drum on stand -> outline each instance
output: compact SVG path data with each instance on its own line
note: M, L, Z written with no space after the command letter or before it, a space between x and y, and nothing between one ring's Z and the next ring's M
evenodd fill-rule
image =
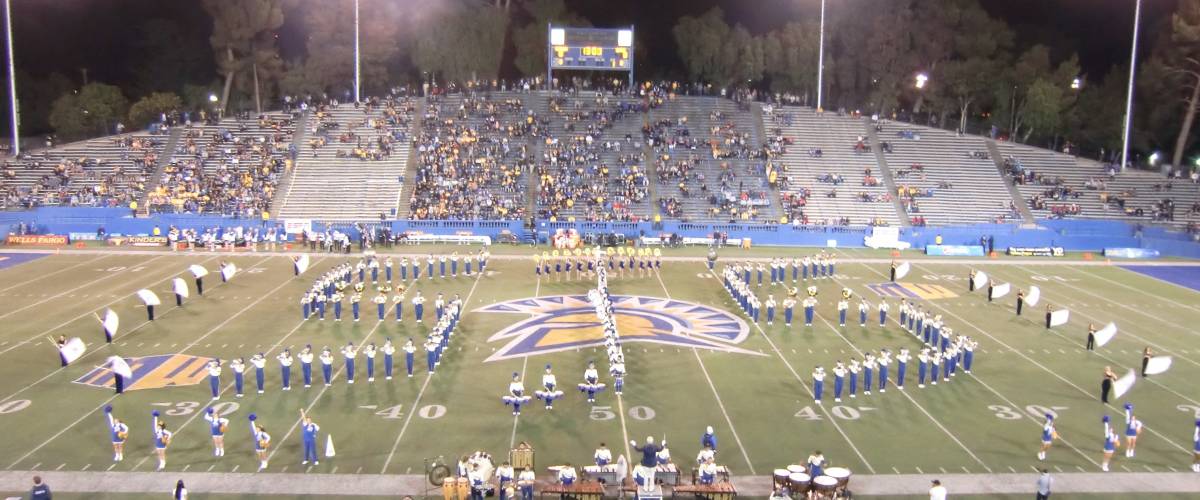
M787 466L788 474L797 473L803 473L807 472L805 466L796 464Z
M837 480L838 484L838 489L845 489L848 485L852 474L850 470L842 467L832 467L825 470L825 474Z
M788 483L790 472L786 469L775 469L773 472L774 483L775 487L781 487L786 486L790 483Z
M820 498L832 498L835 491L837 489L838 483L837 479L825 475L816 477L812 481L812 489L820 495Z
M808 474L801 472L789 474L788 481L789 490L795 495L797 494L801 495L805 494L809 491L811 479Z

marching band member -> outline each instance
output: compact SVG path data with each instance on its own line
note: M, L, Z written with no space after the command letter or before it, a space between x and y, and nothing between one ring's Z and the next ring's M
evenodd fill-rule
M626 373L625 366L623 359L623 355L618 354L616 358L611 362L609 371L614 380L614 394L618 396L622 395L623 391L623 385L624 377Z
M303 456L302 465L307 465L311 459L314 465L319 465L319 458L317 452L317 439L320 428L305 411L304 409L300 409L301 426L302 432Z
M845 323L847 314L848 302L844 297L838 301L837 305L839 317L839 327L845 327Z
M1120 440L1110 424L1110 416L1104 415L1102 419L1104 430L1104 434L1103 457L1101 467L1102 471L1108 472L1112 456L1117 448L1120 446Z
M655 478L656 468L662 458L658 455L660 451L665 451L666 447L665 438L661 446L656 445L652 436L648 436L644 446L639 446L635 441L631 440L630 443L636 452L640 452L643 455L639 466L635 469L635 473L640 470L645 478L645 483L641 491L654 491L656 487L655 482ZM669 453L665 458L669 463Z
M597 466L603 467L612 462L612 453L602 441L594 453L594 461Z
M335 322L341 322L342 303L345 298L344 294L340 289L329 297L328 301L332 303L333 310L334 314ZM353 317L357 322L359 310L359 300L361 300L361 293L356 293L351 295L351 300Z
M256 456L260 462L259 472L268 468L268 450L271 438L264 426L256 424L257 417L253 412L249 416L250 425Z
M815 264L812 260L810 256L806 255L802 259L801 272L801 276L803 281L807 282L809 278L810 267L815 279Z
M828 271L828 277L832 278L835 273L836 257L831 254L827 258L826 262Z
M211 392L213 401L219 399L220 385L220 381L219 381L222 370L219 358L208 361L207 368Z
M301 298L300 302L302 307L302 316L304 320L309 319L311 310L310 307L313 300L313 296L312 293L304 293Z
M290 391L290 380L291 366L293 363L293 359L289 349L285 348L277 357L280 363L282 386L282 390L286 391Z
M159 461L157 469L160 471L164 469L166 464L166 453L173 434L167 428L165 422L159 420L160 413L156 410L152 410L152 428L154 435L154 439L155 453Z
M390 285L393 280L393 268L394 262L391 256L388 256L384 262L385 274L386 282Z
M316 307L318 313L318 317L319 321L323 321L325 316L327 298L326 294L323 290L316 293L315 299Z
M707 461L715 459L715 450L711 449L711 447L705 446L699 451L697 456L696 463L699 465L706 463Z
M823 390L823 380L825 376L824 369L818 365L814 370L812 375L813 379L813 395L816 403L820 404Z
M445 303L443 294L439 291L434 302L435 312L435 320L441 320L444 311Z
M432 335L427 338L424 344L426 351L426 356L428 372L430 375L434 375L439 347L439 343L435 341Z
M510 500L514 498L510 492L515 475L514 470L508 461L504 461L496 470L496 475L498 479L498 492L499 500Z
M940 350L945 351L949 346L951 342L952 329L948 327L938 329L940 330Z
M353 343L354 342L347 342L349 343L340 350L345 359L344 364L346 371L347 384L354 384L355 370L354 372L355 364L355 359L357 352Z
M261 352L252 356L250 361L251 365L255 367L256 385L258 394L264 394L265 372L265 366L266 362L265 355Z
M385 289L380 289L373 301L376 305L377 309L377 315L378 321L382 321L385 319L386 311L386 306L388 302L388 298Z
M943 353L943 369L942 380L947 382L951 381L951 377L954 376L956 368L958 356L958 345L952 345Z
M851 358L848 368L849 376L849 394L850 398L856 398L858 375L861 368L859 361L857 359Z
M244 361L240 358L236 358L230 361L229 367L233 371L235 379L235 389L236 393L234 397L239 398L243 397L244 379L244 372L246 368Z
M297 356L301 364L303 383L305 388L310 388L312 381L312 363L315 357L310 344L306 344L304 348Z
M400 281L405 282L407 281L409 262L407 256L402 256L399 265L398 269L400 273Z
M524 394L524 386L519 373L514 372L508 390L509 394L501 398L504 405L511 405L514 417L520 415L521 405L529 402L531 398Z
M891 362L891 355L890 351L882 350L878 359L878 368L879 392L882 393L886 392L886 388L888 380L888 366Z
M368 381L369 383L374 381L374 363L377 352L376 346L374 342L370 342L363 350L367 363L367 367Z
M796 304L796 299L789 297L782 301L785 309L784 313L785 319L785 326L790 327L792 322L794 308Z
M917 357L919 365L918 366L918 388L925 388L925 379L930 358L928 348L922 348Z
M1042 443L1041 448L1037 455L1038 460L1045 460L1048 451L1052 444L1053 440L1058 439L1058 435L1055 428L1054 419L1052 414L1047 413L1045 416L1045 422L1042 431Z
M864 378L863 391L864 395L870 395L873 384L873 374L877 364L877 358L869 351L864 354L863 369Z
M877 308L879 316L879 327L885 327L886 325L887 316L890 307L886 301L881 300Z
M569 462L558 469L557 478L560 484L564 486L571 486L577 478L577 473L573 466Z
M965 373L971 373L971 368L973 363L974 353L974 349L979 345L968 337L963 344L963 366Z
M930 355L930 380L931 385L937 385L943 359L943 355L941 351L933 349Z
M423 316L423 305L426 299L422 296L420 291L416 291L416 296L412 300L414 307L414 311L417 323L421 323Z
M899 306L899 319L901 328L907 331L911 332L911 330L908 326L909 312L909 305L906 299L901 299Z
M817 304L817 299L812 295L810 290L810 296L803 300L803 304L805 312L805 326L811 328L814 316L814 309Z
M706 447L711 449L715 452L717 449L717 438L715 435L714 430L712 426L706 426L705 432L702 436L700 441L702 447Z
M331 385L332 375L332 366L334 359L331 349L326 346L318 357L322 364L322 371L324 383L327 387Z
M377 259L371 258L368 263L367 266L371 273L371 281L377 283L379 281L378 277L379 273L380 263Z
M893 259L890 264L889 281L894 283L896 280L896 276L898 265L895 259Z
M224 455L224 449L223 442L225 433L229 422L227 418L220 416L218 412L213 408L209 407L204 418L209 422L211 435L214 447L214 456L220 457Z
M392 380L393 364L393 357L396 350L392 342L390 337L387 337L383 346L379 350L384 355L383 363L385 378L385 380Z
M846 369L842 362L838 360L833 370L834 378L834 384L835 402L841 402L841 397L843 389L844 378L846 374Z
M806 461L808 465L808 470L811 477L817 477L823 474L824 469L826 465L826 460L820 450L816 450L813 454L808 457Z
M896 384L899 389L903 391L904 387L907 363L911 359L908 348L901 348L898 355L896 357L897 365L897 371Z
M534 485L536 481L536 476L532 469L528 467L524 467L518 477L518 482L517 482L521 495L521 500L533 500L534 496Z
M1137 439L1142 431L1143 425L1141 421L1133 413L1133 407L1132 403L1126 403L1124 406L1126 421L1126 428L1125 432L1126 440L1126 447L1125 456L1131 458L1135 456L1135 450Z
M756 264L757 278L757 287L761 287L763 283L763 278L765 267L761 262Z
M865 300L865 298L861 298L858 306L860 323L860 327L865 327L869 310L869 305Z
M587 399L588 403L595 403L595 394L601 391L605 388L605 384L598 381L598 373L595 367L594 361L589 361L584 373L584 382L577 385L580 392L587 392Z
M410 336L402 348L405 354L407 375L410 379L413 376L414 362L416 347L411 337Z
M765 304L767 321L768 325L773 325L773 321L775 313L775 309L776 303L772 295L768 295L768 298Z
M552 404L554 400L562 397L563 392L556 389L556 378L551 369L551 364L547 364L545 368L545 372L542 377L542 385L544 390L535 391L535 396L539 399L544 401L546 410L553 410Z
M447 258L445 255L440 255L438 260L439 264L439 278L444 280L446 276Z
M123 449L128 436L129 429L127 425L111 414L113 409L111 405L107 405L104 410L108 424L114 456L113 460L119 462L123 460Z
M770 271L770 285L773 286L776 284L779 279L779 266L777 258L772 258L769 263Z
M365 272L367 265L361 257L355 266L355 268L358 274L358 281L361 282L365 281Z
M456 278L458 275L459 260L460 258L457 252L453 252L450 258L451 266L451 275Z

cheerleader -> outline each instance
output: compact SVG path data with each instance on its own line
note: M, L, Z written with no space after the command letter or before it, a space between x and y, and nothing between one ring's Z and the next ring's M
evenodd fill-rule
M842 362L838 360L833 371L834 377L834 384L835 402L840 403L843 390L844 378L846 374L846 369Z
M290 391L290 379L291 367L294 361L289 349L285 348L277 357L280 364L282 385L282 391Z
M1042 429L1042 434L1041 438L1042 442L1040 450L1037 455L1038 460L1045 460L1047 452L1050 448L1054 440L1059 438L1055 428L1054 419L1053 415L1047 413L1045 416L1045 422ZM1107 470L1107 465L1105 465L1104 470ZM1107 458L1105 463L1107 464Z
M172 433L168 430L165 422L159 420L160 413L156 410L152 410L152 425L155 453L159 461L157 469L159 471L163 470L166 465L166 457L167 449L171 441Z
M769 295L767 300L765 304L767 321L768 325L773 325L773 319L774 319L776 303L773 297L773 295Z
M328 347L324 347L322 353L318 356L322 364L322 371L324 383L326 387L331 386L332 374L332 366L334 359L331 349Z
M310 388L312 381L312 363L315 357L310 344L306 344L303 350L299 353L297 357L301 363L303 383L305 388Z
M886 392L886 388L888 380L888 366L892 360L890 351L882 350L877 361L878 363L878 370L879 392L882 393Z
M1126 403L1124 406L1126 421L1126 428L1125 432L1126 440L1126 445L1125 456L1131 458L1135 456L1135 450L1137 439L1142 431L1143 425L1141 421L1133 413L1133 407L1132 403Z
M251 365L255 367L256 386L258 394L264 394L265 370L266 359L264 354L261 352L252 356L250 361Z
M1192 469L1195 472L1200 472L1200 419L1196 420L1193 434L1194 450L1194 455Z
M370 342L363 350L367 363L367 368L368 382L370 383L374 381L375 359L377 353L377 349L374 342Z
M243 398L244 378L244 372L246 368L244 361L240 358L236 358L231 360L229 364L230 369L233 371L235 379L235 398Z
M594 462L597 466L602 467L606 466L612 462L612 452L607 448L605 443L601 442L599 446L594 453Z
M212 397L212 400L219 400L220 382L220 377L222 370L219 358L210 361L207 365L207 369L209 376L209 380Z
M598 374L593 361L589 361L584 373L584 382L578 385L578 391L587 393L587 403L595 403L595 394L605 389L605 384L598 381Z
M214 447L214 456L220 457L224 455L224 436L229 422L227 418L222 417L214 408L209 407L204 418L209 422L211 435Z
M917 357L918 361L918 388L925 388L925 379L930 359L928 348L923 348L919 353Z
M1109 416L1105 415L1103 418L1104 426L1104 433L1103 456L1101 467L1102 471L1108 472L1111 459L1115 451L1120 445L1120 439L1110 425Z
M817 304L817 298L810 296L804 299L803 304L805 312L805 326L811 328L814 316L814 309Z
M519 373L514 372L508 388L508 395L502 397L502 402L507 406L512 406L512 414L519 417L521 410L521 405L529 402L531 398L524 394L524 386Z
M814 370L812 374L813 380L813 393L815 402L820 405L821 401L823 390L823 380L825 376L824 369L818 365Z
M268 449L271 441L271 437L266 431L264 426L260 425L256 425L257 416L253 412L249 416L250 426L256 455L260 463L259 472L268 468Z
M128 437L129 427L117 418L112 415L113 409L111 405L107 405L104 409L105 414L108 424L114 456L112 460L119 462L123 460L123 448Z
M545 410L553 410L552 402L562 397L563 392L556 389L557 384L556 377L552 372L552 367L550 363L545 366L545 371L542 377L542 384L543 390L535 391L535 397L545 402Z
M355 374L354 365L357 352L353 343L350 342L340 350L345 359L344 364L346 371L347 384L353 384Z
M869 305L864 299L860 299L858 307L860 323L860 327L864 327L866 326L869 309Z
M420 291L416 291L416 296L412 299L412 303L414 307L414 312L416 319L416 323L421 323L423 316L423 305L426 299L421 295Z
M908 348L901 348L898 355L896 356L897 366L896 384L899 390L903 390L904 386L907 362L911 359Z
M410 337L402 348L405 354L406 363L407 377L410 378L413 376L415 352L416 348L412 338Z
M877 307L878 312L879 316L879 326L882 327L886 326L887 315L890 307L886 301L881 301Z
M792 320L793 316L794 308L796 304L796 300L790 297L783 301L783 305L785 309L784 313L785 319L785 326L791 327Z
M861 366L858 360L852 358L848 366L849 380L849 394L850 398L856 398L858 375L861 369Z
M863 366L864 382L863 386L864 388L863 395L870 395L873 384L873 377L874 371L877 365L877 358L870 352L866 352L864 356Z
M311 459L314 465L319 465L319 458L317 452L317 441L320 428L304 410L300 408L300 417L302 424L303 460L301 465L307 465Z

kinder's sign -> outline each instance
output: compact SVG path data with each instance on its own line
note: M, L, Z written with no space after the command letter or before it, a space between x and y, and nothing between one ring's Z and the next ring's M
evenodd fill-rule
M8 234L6 241L8 245L48 246L63 246L69 244L69 237L62 235L22 235Z

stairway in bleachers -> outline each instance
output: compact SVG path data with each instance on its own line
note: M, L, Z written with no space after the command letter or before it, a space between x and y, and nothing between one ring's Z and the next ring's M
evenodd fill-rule
M166 154L160 154L157 159L154 172L138 200L139 209L138 216L145 216L149 214L149 205L147 202L147 193L154 191L157 187L161 180L164 169L171 161L172 155ZM173 127L170 130L167 140L163 147L163 151L174 151L178 146L179 141L183 134L184 127Z

